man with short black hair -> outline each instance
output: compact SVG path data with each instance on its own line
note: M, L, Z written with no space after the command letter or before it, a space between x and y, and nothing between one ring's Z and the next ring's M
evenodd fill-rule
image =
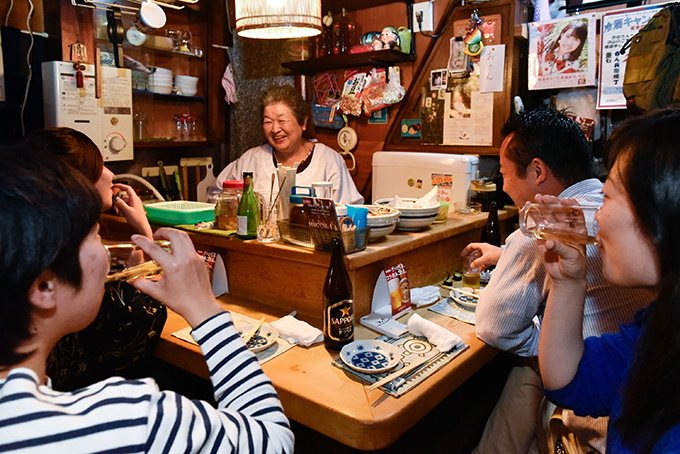
M587 452L604 452L607 422L605 418L598 419L577 417L570 411L548 407L541 390L537 362L540 323L550 283L536 240L526 237L518 230L509 235L504 249L483 243L472 243L462 251L463 256L478 248L483 254L472 266L496 266L489 284L481 293L475 316L477 337L489 344L527 359L527 366L512 369L502 395L488 422L476 453L519 453L534 452L545 447L539 438L547 438L550 452L554 452L556 443L563 443L562 437L549 433L547 418L552 418L551 427L577 435L572 449ZM502 128L503 140L500 152L500 163L504 190L519 208L539 194L575 200L584 205L602 205L602 183L594 176L590 147L578 125L564 114L553 109L540 108L513 117ZM603 279L597 246L588 245L586 249L588 286L584 315L583 336L589 337L618 331L620 324L632 320L635 312L650 302L650 295L642 290L627 290L613 287ZM589 221L588 229L594 234L598 226Z

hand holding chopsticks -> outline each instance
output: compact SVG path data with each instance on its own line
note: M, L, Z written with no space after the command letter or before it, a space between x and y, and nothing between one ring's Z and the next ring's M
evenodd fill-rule
M247 344L250 340L257 332L259 330L265 319L264 315L255 325L243 338L244 343Z
M371 390L375 389L393 380L414 370L418 368L425 363L429 359L425 358L421 358L413 363L393 373L373 384L367 389Z

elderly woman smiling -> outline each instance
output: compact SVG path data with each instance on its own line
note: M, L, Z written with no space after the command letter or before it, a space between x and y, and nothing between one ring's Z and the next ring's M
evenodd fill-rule
M229 164L218 176L209 189L209 197L215 197L222 189L222 183L227 180L241 180L243 172L253 172L254 190L263 194L270 190L271 176L275 171L279 162L285 167L293 168L295 162L299 163L296 178L296 186L310 186L313 181L330 181L333 185L333 198L336 202L348 204L363 204L363 198L356 188L343 159L336 151L316 141L312 141L307 128L309 107L307 103L292 86L271 86L265 91L261 99L262 127L268 143L248 150L235 161Z

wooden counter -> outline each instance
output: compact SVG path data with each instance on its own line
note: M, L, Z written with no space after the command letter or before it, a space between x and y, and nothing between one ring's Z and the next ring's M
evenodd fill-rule
M473 326L420 308L416 312L458 334L469 347L440 370L409 392L397 399L378 390L368 391L369 385L330 364L339 356L325 349L322 343L306 348L297 346L264 364L263 369L273 382L288 417L318 432L353 448L364 450L374 450L389 446L453 391L496 355L497 350L476 339ZM198 347L174 337L170 334L189 325L179 316L170 311L156 354L159 358L204 378L208 378L208 370ZM266 317L266 321L273 321L286 314L285 310L271 308L259 303L225 295L219 299L225 308L254 318ZM373 339L379 334L357 324L354 339ZM468 408L451 408L451 414L464 414ZM408 315L399 320L405 322Z
M283 308L286 312L297 311L299 317L317 326L321 326L322 302L322 290L330 260L330 254L285 243L259 243L254 240L243 240L193 231L190 235L197 249L212 250L220 253L225 263L231 295L277 308ZM345 259L354 290L355 310L356 319L371 312L371 303L375 283L381 271L400 262L404 263L412 288L438 283L446 277L446 273L462 269L461 250L470 242L479 241L481 229L485 224L488 213L472 216L450 214L446 223L435 224L419 232L395 232L381 239L370 241L366 250L347 255ZM117 217L105 216L102 221L104 227L102 235L116 234L129 237L129 227ZM499 211L499 217L504 235L510 232L509 222L518 212L513 206Z

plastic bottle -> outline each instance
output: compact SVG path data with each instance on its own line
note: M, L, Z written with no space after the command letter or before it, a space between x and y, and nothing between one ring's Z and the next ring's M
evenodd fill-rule
M259 206L253 190L253 172L244 172L243 175L244 182L243 187L243 194L239 203L237 213L237 237L243 239L254 239L257 235L257 228L259 221Z
M354 337L354 305L352 284L344 262L344 249L342 240L338 237L332 238L331 259L323 290L323 330L325 347L329 350L338 351L345 345L353 341Z

